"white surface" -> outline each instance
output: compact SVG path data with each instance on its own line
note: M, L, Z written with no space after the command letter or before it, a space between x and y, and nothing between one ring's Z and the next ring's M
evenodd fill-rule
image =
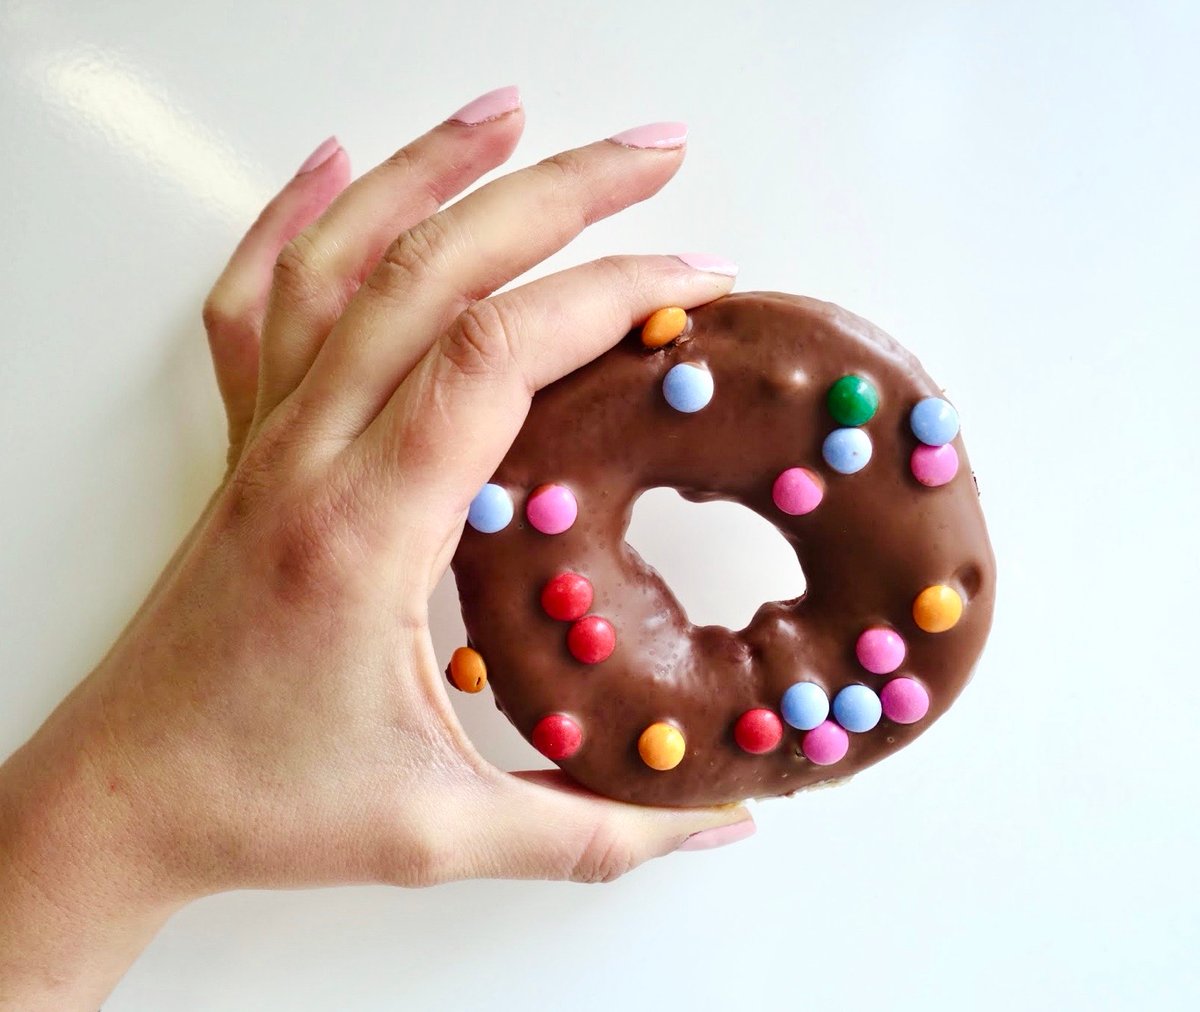
M0 749L14 747L99 656L143 593L219 472L222 430L197 315L201 296L258 203L333 129L362 169L484 89L520 82L530 118L518 162L652 119L682 117L692 124L691 156L681 176L656 201L596 227L550 267L612 251L712 249L743 264L739 289L780 288L831 298L878 322L914 349L960 405L1001 568L996 630L975 680L951 716L906 751L845 788L758 806L758 838L727 850L666 858L607 888L476 882L410 894L380 888L217 896L171 922L105 1007L111 1010L647 1008L1180 1009L1197 1007L1197 607L1198 238L1197 46L1200 10L1195 3L645 3L199 3L0 1L0 230L6 241L0 419L5 489L0 505ZM469 731L498 763L528 764L532 754L483 698L459 701ZM451 587L434 602L443 656L460 637ZM709 545L709 565L739 566L737 545ZM667 569L677 581L701 579L680 556Z

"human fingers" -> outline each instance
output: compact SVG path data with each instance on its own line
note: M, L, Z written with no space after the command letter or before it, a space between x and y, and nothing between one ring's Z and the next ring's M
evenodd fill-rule
M451 528L461 521L472 498L497 467L524 421L533 393L598 356L659 307L673 305L689 308L726 294L733 286L736 267L726 260L701 253L676 256L627 256L607 258L572 268L471 305L459 316L406 379L355 448L367 457L356 473L374 476L383 484L378 495L404 512L404 528L419 532L428 542L428 517L439 517Z
M755 823L745 806L690 809L669 809L627 804L600 797L574 784L559 770L501 774L486 780L487 789L462 811L456 833L462 877L488 877L606 882L616 879L647 860L679 850L710 849L747 838L755 832Z
M300 383L333 325L361 283L395 237L436 211L442 204L510 156L523 130L524 117L517 88L509 87L485 94L400 150L349 186L322 217L281 250L275 269L274 285L264 340L257 419L262 419Z
M204 302L202 313L218 385L226 410L229 432L231 462L235 460L255 410L261 330L271 287L274 263L283 247L327 208L348 182L350 169L348 157L336 138L330 137L313 152L293 177L267 205L239 243Z
M665 122L567 152L496 180L409 229L392 244L332 330L304 386L306 400L350 437L364 429L435 339L462 310L558 251L590 224L653 195L676 173L683 159L686 129L682 124Z

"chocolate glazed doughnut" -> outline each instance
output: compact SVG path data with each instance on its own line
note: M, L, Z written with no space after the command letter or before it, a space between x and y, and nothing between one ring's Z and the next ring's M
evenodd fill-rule
M447 674L458 687L475 691L490 679L499 706L522 733L580 783L606 796L642 804L692 806L783 794L855 773L911 742L950 706L969 678L991 625L995 580L994 560L954 410L914 357L872 325L833 305L782 294L732 295L692 311L664 309L610 352L536 395L524 427L496 474L476 499L453 564L470 646L457 651ZM633 504L642 491L670 486L692 501L723 499L743 504L774 524L797 552L808 586L798 600L763 604L743 631L693 626L661 577L624 541Z

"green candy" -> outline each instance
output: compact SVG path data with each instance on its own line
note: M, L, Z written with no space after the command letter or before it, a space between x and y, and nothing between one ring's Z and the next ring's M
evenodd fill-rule
M850 374L842 377L833 384L828 392L827 403L830 412L836 421L843 426L861 426L870 420L875 414L879 405L879 395L874 385L861 376Z

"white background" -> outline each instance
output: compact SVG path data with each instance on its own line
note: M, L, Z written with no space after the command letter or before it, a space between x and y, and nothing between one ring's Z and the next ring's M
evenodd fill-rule
M651 203L597 226L549 268L615 251L713 250L743 265L739 289L776 288L830 298L874 320L913 348L958 404L1001 566L995 632L973 682L952 714L910 749L843 788L757 805L758 837L725 850L665 858L608 887L472 882L416 893L373 888L218 896L187 909L158 938L105 1007L113 1010L630 1008L1183 1009L1200 1004L1196 776L1200 673L1196 660L1200 210L1197 117L1200 4L1132 2L653 3L371 2L66 2L0 1L0 233L5 241L0 368L0 750L14 748L100 655L138 601L220 472L222 429L197 314L203 292L258 206L324 136L336 131L362 169L485 89L519 82L530 120L518 163L653 119L687 119L694 139L682 175ZM754 529L708 509L661 502L639 510L634 537L700 613L741 619L795 569L767 540L741 551ZM495 762L526 766L534 756L484 698L458 700L467 728ZM460 642L453 589L445 583L434 602L440 655Z

